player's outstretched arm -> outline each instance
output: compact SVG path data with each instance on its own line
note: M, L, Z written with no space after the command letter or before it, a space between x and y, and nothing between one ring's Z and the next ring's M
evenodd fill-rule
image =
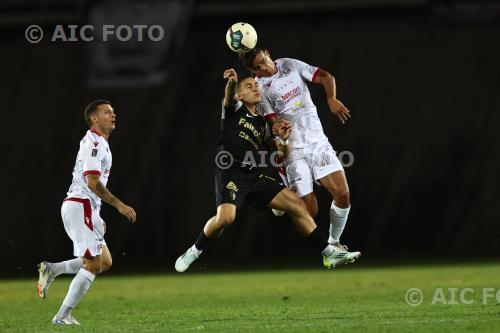
M136 222L136 214L135 210L131 207L125 204L111 193L101 181L100 183L100 176L96 174L88 174L86 176L88 187L98 196L105 202L113 206L124 216L131 222L134 223Z
M236 96L237 90L237 85L238 79L236 71L232 68L231 68L224 71L223 77L228 80L225 88L224 107L228 107L232 105L235 105L238 101L237 94Z
M336 84L334 76L327 72L321 69L318 69L318 74L315 76L314 81L316 83L322 84L325 90L327 97L327 101L330 109L333 114L344 124L351 117L350 112L343 104L341 101L336 98Z

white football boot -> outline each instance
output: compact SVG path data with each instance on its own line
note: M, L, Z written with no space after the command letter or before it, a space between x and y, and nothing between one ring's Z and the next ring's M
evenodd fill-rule
M339 265L343 264L352 263L361 256L361 252L357 251L353 252L348 252L346 246L338 244L336 245L331 244L334 248L334 252L329 256L323 256L323 261L324 267L329 268L333 268Z
M199 254L201 254L202 253L197 254L193 248L194 247L190 247L187 251L178 258L175 263L175 268L177 272L183 272L187 270L193 262L199 258Z
M72 315L68 315L68 316L61 318L57 318L57 316L55 316L52 320L52 324L57 325L81 325Z
M38 266L39 276L38 285L38 293L41 298L44 299L46 298L48 290L51 284L55 278L55 274L52 270L52 264L44 261L45 262L41 262Z
M336 250L340 251L341 252L346 252L347 254L347 262L345 263L350 263L354 262L361 256L361 252L357 251L351 252L348 251L348 247L347 245L343 245L337 242L338 243L332 244Z

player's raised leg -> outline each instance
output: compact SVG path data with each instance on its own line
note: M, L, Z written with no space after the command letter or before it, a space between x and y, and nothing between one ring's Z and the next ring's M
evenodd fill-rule
M176 260L175 266L176 272L185 272L193 262L198 259L201 254L208 244L215 239L221 236L225 228L229 227L234 222L236 215L236 207L234 204L224 203L217 206L217 215L208 220L203 229L200 233L195 243L183 254Z
M305 204L292 192L289 189L285 188L274 197L272 201L268 205L270 208L279 209L288 213L291 217L295 227L300 234L306 237L323 256L323 263L325 267L332 268L349 260L349 253L335 251L334 245L328 244L326 236L316 224L305 208Z
M102 248L102 254L100 255L101 263L101 271L99 272L103 273L107 271L111 268L112 264L112 257L110 252L107 246L105 244Z
M38 293L41 298L44 299L47 297L48 290L51 284L56 277L62 274L77 274L79 270L82 266L83 262L82 258L77 257L77 258L55 263L51 263L46 261L41 262L38 266L39 275L38 286Z

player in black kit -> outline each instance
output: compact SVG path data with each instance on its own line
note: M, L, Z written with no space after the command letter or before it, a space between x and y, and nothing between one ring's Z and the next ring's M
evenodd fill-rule
M299 233L309 239L312 243L323 256L324 267L331 268L346 261L342 254L335 252L332 246L328 244L327 238L317 226L307 211L302 201L291 191L272 178L264 175L253 162L258 160L258 153L266 134L266 120L258 114L256 106L261 100L258 84L253 77L248 77L238 82L237 75L233 68L223 72L227 82L223 104L222 126L216 158L217 165L215 174L217 214L210 218L199 235L194 245L178 258L175 264L175 269L179 272L184 272L198 258L209 243L220 236L235 220L237 208L246 202L258 210L267 207L287 212L291 217L295 227ZM276 126L274 132L279 134L281 140L285 141L291 133L291 125L285 121Z

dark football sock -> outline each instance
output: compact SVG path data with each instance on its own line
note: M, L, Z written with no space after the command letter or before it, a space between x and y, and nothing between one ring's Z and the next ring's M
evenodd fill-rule
M332 252L333 254L333 248L330 244L329 246L327 238L325 235L318 226L309 234L306 237L316 249L324 255L327 256L331 255Z
M204 231L202 230L199 235L195 243L195 246L198 250L203 251L210 242L214 240L214 238L209 237L205 235Z

